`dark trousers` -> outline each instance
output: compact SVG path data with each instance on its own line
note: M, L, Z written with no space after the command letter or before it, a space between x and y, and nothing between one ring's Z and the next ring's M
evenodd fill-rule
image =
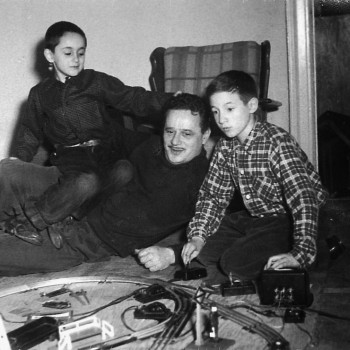
M8 234L0 232L0 276L15 276L25 274L61 271L80 264L84 262L93 262L107 260L113 254L112 250L101 241L95 234L85 219L81 221L66 221L60 224L60 229L64 239L64 244L62 248L58 250L52 244L47 234L43 236L43 245L39 246L33 245Z
M55 185L58 181L61 174L57 167L46 167L26 162L16 159L5 159L0 161L0 221L5 220L12 216L24 215L22 213L27 201L34 197L40 196L51 186Z
M225 215L217 232L213 235L209 237L206 244L197 259L205 265L217 264L220 269L227 275L231 273L235 278L246 279L254 279L258 277L269 257L282 253L286 253L291 250L292 227L290 218L286 215L267 216L259 218L250 216L245 210Z
M86 149L79 149L68 156L59 157L58 166L46 167L16 160L6 159L0 163L0 187L1 191L0 208L0 221L6 219L6 214L29 219L36 228L42 230L49 225L60 221L71 215L80 220L99 200L99 196L104 190L122 186L132 178L133 172L131 164L125 160L120 160L114 164L102 162L103 156L97 161L98 153L94 154Z
M51 163L58 168L61 174L57 182L46 189L43 194L26 202L25 214L39 230L44 229L48 224L52 224L62 220L71 215L79 219L85 215L88 210L90 203L102 190L109 178L109 173L114 163L112 152L108 147L97 146L95 147L75 147L69 148L59 147L56 152L50 156Z

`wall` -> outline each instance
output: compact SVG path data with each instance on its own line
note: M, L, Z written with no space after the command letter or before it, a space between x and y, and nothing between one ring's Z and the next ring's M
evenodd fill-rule
M322 115L324 112L329 111L345 114L350 116L350 86L349 82L350 74L349 56L350 44L350 14L344 15L325 17L315 18L316 40L317 80L317 96L318 116Z
M88 48L85 68L93 68L116 76L129 85L137 85L149 88L148 79L150 72L149 54L156 46L201 45L242 40L253 40L260 42L269 38L272 47L270 89L269 97L284 103L279 111L271 113L268 119L288 130L288 91L286 39L285 0L56 0L0 0L0 31L2 38L2 48L0 54L0 98L0 159L7 157L16 123L22 111L30 88L38 82L43 71L43 59L41 53L40 43L48 26L57 21L64 20L72 21L82 27L88 37Z
M350 125L350 87L349 83L350 73L349 57L350 43L350 13L343 15L335 15L315 18L316 40L317 84L317 99L319 130L319 170L322 181L332 197L342 197L349 196L350 190L350 158L349 147ZM344 117L331 113L325 113L329 111L345 115ZM325 122L328 118L332 123Z

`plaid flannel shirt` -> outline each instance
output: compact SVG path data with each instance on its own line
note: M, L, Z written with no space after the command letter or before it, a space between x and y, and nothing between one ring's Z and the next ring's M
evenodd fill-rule
M319 176L303 151L292 136L284 130L267 122L258 122L242 145L237 139L220 139L215 149L208 173L201 187L196 207L196 213L189 225L187 233L188 240L197 235L204 240L217 231L226 209L236 189L239 188L246 208L252 217L291 213L293 220L293 231L294 239L291 254L303 267L309 266L315 259L316 253L316 241L319 206L325 202L327 194L321 184Z

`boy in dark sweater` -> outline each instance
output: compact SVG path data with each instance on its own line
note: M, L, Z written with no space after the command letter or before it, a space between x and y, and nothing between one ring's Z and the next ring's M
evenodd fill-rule
M107 184L115 162L123 157L115 128L116 120L107 112L108 108L138 116L156 115L172 94L150 92L140 87L125 86L118 78L90 69L84 69L87 41L85 34L78 26L69 22L56 22L46 31L44 55L53 74L32 88L29 94L26 112L20 126L15 149L12 155L26 162L31 162L39 147L44 141L50 145L53 150L50 158L51 164L57 167L60 173L59 180L51 185L42 194L35 193L24 209L25 216L10 217L7 224L7 230L30 243L40 245L42 241L41 231L45 230L50 224L60 221L71 215L80 217L84 207ZM53 238L53 244L58 242Z

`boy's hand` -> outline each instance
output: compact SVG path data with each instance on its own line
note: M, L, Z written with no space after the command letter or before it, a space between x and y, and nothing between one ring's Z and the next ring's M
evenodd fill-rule
M152 272L162 270L167 268L171 264L175 263L175 254L173 249L166 247L152 246L147 248L139 250L135 250L135 252L138 256L139 261L147 268Z
M272 269L293 268L298 268L301 266L300 265L296 259L290 254L288 253L284 253L286 254L281 254L273 256L271 256L268 260L267 264L265 265L264 269Z
M199 237L193 237L189 242L184 245L181 256L185 265L187 264L196 257L197 257L204 246L205 244L204 240Z

